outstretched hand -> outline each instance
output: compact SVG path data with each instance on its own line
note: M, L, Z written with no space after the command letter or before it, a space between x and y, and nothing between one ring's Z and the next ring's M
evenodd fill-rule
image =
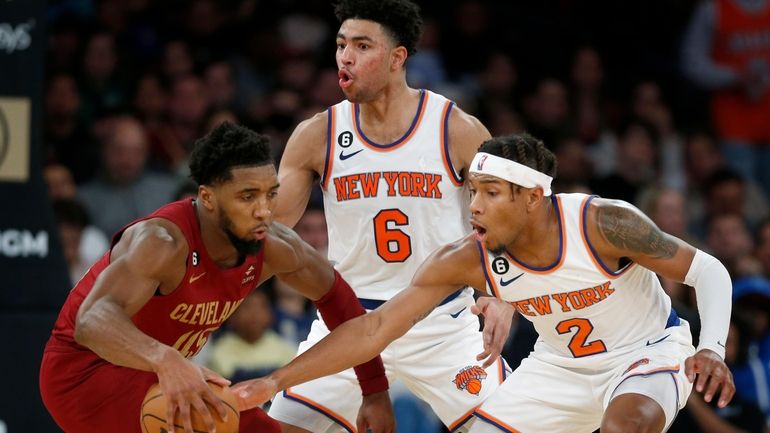
M510 304L496 298L484 296L479 298L475 305L471 306L471 312L476 315L482 315L484 319L483 339L484 351L476 356L477 361L484 360L481 368L486 368L494 363L500 355L510 332L514 310Z
M730 402L735 392L735 387L732 374L720 356L713 351L708 349L702 349L692 356L687 358L685 362L685 372L690 382L694 382L696 391L700 393L703 392L705 401L709 403L721 387L718 403L718 407L723 408Z
M268 376L260 378L248 380L234 384L231 388L236 397L239 411L243 411L259 407L269 400L273 398L278 391L277 384Z
M357 417L357 431L362 433L370 431L373 433L395 433L395 420L388 391L382 391L363 397L363 401Z

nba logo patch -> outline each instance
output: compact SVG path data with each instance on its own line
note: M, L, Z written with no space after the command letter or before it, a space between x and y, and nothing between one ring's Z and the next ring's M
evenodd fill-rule
M458 390L464 390L474 395L479 395L482 388L482 381L486 379L487 373L480 366L469 366L460 370L456 375L453 381Z
M482 155L477 164L477 170L482 170L484 162L485 162L488 156L489 155Z

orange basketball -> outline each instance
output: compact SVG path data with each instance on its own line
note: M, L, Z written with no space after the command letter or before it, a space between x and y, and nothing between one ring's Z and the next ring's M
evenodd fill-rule
M472 394L477 395L478 395L482 388L481 381L477 379L471 379L467 382L466 387L467 391Z
M175 421L174 432L167 432L166 413L166 400L158 383L150 387L141 406L140 417L141 428L143 433L184 433L184 428L179 420ZM218 433L238 433L240 413L237 408L236 397L229 389L212 383L208 383L216 395L224 402L227 412L227 421L222 421L213 407L209 406ZM191 414L192 427L195 433L206 433L207 429L202 417L192 408Z

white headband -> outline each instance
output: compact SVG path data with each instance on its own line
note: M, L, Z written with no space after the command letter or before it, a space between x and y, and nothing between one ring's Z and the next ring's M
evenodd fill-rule
M552 192L551 187L552 177L517 162L490 154L482 152L480 152L475 155L470 167L470 172L474 173L490 175L527 188L542 187L544 196L550 196Z

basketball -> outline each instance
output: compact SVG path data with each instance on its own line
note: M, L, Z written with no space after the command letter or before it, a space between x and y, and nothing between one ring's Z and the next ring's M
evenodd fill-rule
M142 403L140 414L140 425L143 433L184 433L184 428L180 422L175 422L173 432L167 432L166 413L166 400L158 383L150 387ZM219 417L217 411L209 405L218 433L238 433L240 414L238 410L235 396L229 389L212 383L208 383L216 395L224 402L227 413L227 421L222 421ZM193 431L197 433L203 433L208 431L202 417L191 407L191 420Z
M472 394L477 395L478 395L481 390L481 381L477 379L473 379L469 380L466 386L467 391Z

